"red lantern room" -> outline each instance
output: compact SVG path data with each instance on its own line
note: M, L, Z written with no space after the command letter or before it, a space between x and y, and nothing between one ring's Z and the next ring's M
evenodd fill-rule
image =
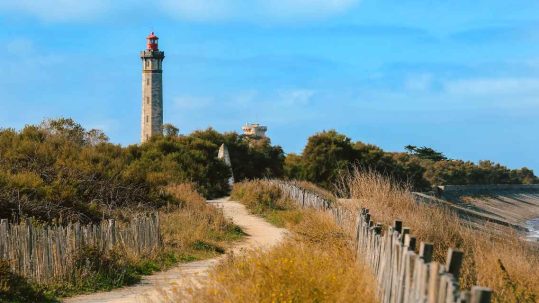
M155 32L151 32L151 34L147 36L147 49L157 51L158 49L158 40L159 38L153 33Z

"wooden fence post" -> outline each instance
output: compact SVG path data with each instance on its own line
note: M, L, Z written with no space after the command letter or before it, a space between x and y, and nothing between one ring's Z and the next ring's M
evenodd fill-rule
M1 219L0 222L0 258L7 259L8 259L8 254L9 250L8 245L8 231L9 227L7 219Z
M471 288L471 303L490 303L492 294L492 290L488 288L475 286Z
M404 245L409 248L407 249L410 251L415 251L416 245L416 238L412 236L409 234L405 234L404 241Z
M400 220L395 220L394 223L394 230L399 233L403 232L402 231L402 225L404 223Z
M432 243L428 243L422 242L420 244L419 254L426 264L431 262L433 260L432 259L434 248Z
M460 274L460 270L462 265L463 259L463 253L462 251L450 248L448 251L447 262L446 264L447 270L450 273L458 280Z
M428 303L437 303L438 294L440 281L439 273L439 269L440 269L439 263L435 262L431 262L428 266L429 266L428 277L428 295L427 297Z
M459 299L458 298L457 303L470 303L471 299L471 295L470 291L461 291Z
M402 229L401 238L401 240L400 238L402 244L406 243L405 242L406 235L409 235L411 230L409 227L403 227Z

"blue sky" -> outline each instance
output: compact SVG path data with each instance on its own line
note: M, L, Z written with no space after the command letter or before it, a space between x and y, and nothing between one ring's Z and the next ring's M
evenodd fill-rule
M378 145L389 151L401 151L406 144L430 146L446 153L449 157L475 161L488 158L514 168L527 166L539 172L539 38L539 1L465 0L377 0L194 0L116 1L94 0L0 0L0 37L4 46L0 62L0 127L20 128L48 117L72 117L88 128L102 128L116 144L138 143L139 138L141 79L139 51L145 47L145 36L152 30L160 37L160 48L165 51L164 76L165 121L175 124L184 133L211 126L221 131L238 131L245 122L260 122L267 125L273 142L283 146L287 152L301 152L308 136L323 129L335 129L357 140Z

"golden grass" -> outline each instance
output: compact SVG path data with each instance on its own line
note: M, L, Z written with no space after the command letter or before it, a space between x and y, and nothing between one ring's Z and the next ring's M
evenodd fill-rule
M352 200L345 204L355 208L367 207L375 220L389 225L396 219L403 220L404 226L408 226L419 241L432 242L435 246L435 259L443 262L449 247L456 247L464 251L465 257L461 279L461 287L468 288L472 285L480 285L490 287L495 291L494 302L536 302L539 298L539 249L524 241L520 240L513 230L507 228L502 235L489 233L472 229L459 219L454 213L441 207L416 203L409 189L405 186L398 185L388 178L376 173L361 171L357 169L344 179L344 185Z
M250 302L376 302L373 276L365 266L357 264L353 254L349 247L346 235L335 225L330 217L320 212L306 211L300 223L291 226L293 233L292 237L269 251L253 251L241 256L231 256L211 273L203 288L192 294L195 302Z
M279 227L287 227L291 224L297 224L302 218L302 213L293 202L283 196L279 188L275 185L263 180L253 180L236 183L233 188L231 194L231 199L238 201L245 205L252 213L262 216L269 222Z
M282 196L281 192L278 186L263 180L255 180L251 181L246 181L234 184L231 194L231 199L245 204L248 209L255 213L260 214L268 210L287 210L295 208L294 204L290 201Z
M224 248L232 241L241 238L242 234L241 230L230 221L223 216L222 211L206 203L204 198L196 191L193 185L189 184L179 184L167 187L167 192L174 196L179 205L169 206L169 212L162 212L160 217L161 223L160 225L164 243L167 250L191 256L190 258L200 259L224 252Z

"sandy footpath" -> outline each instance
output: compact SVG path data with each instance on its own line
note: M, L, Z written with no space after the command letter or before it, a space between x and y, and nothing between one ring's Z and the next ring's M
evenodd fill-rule
M178 293L185 289L199 284L207 275L208 271L227 255L224 255L216 258L182 264L169 270L156 273L150 276L145 276L139 284L114 290L109 292L102 292L78 296L70 298L66 298L63 302L68 303L101 303L154 302L170 302L175 301L169 298L172 292ZM248 235L244 241L240 242L230 249L228 253L232 252L236 254L242 251L257 248L265 249L280 242L284 237L286 233L285 229L278 228L268 223L261 218L250 214L242 204L226 199L212 200L207 202L217 207L222 208L225 216L232 219L234 223L242 228Z

